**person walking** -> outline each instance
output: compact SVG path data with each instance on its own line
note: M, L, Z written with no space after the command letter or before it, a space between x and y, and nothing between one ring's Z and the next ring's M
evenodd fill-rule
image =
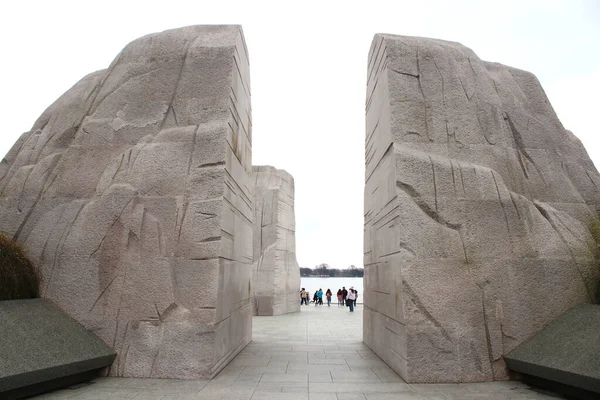
M323 293L321 287L317 293L318 301L319 305L323 305Z
M342 289L342 296L343 304L348 305L346 304L346 300L348 293L348 292L345 287L345 285Z
M305 303L305 299L306 293L305 287L304 289L303 287L300 293L301 301L301 306Z
M357 303L358 296L358 292L355 288L354 291L355 298L354 303L354 307L356 307Z
M342 306L343 305L342 296L342 290L340 289L338 289L337 294L338 303L338 307Z
M330 289L328 288L326 292L326 295L328 307L330 307L331 303L332 293Z
M353 286L352 286L348 292L347 295L346 299L346 303L350 308L350 312L354 312L354 304L355 296Z
M313 303L314 301L315 306L318 305L318 291L315 291L313 298Z

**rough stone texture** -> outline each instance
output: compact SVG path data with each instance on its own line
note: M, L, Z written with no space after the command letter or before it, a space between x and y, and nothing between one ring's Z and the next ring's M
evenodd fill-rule
M296 260L295 243L294 182L293 177L285 171L269 166L253 166L253 176L255 181L253 249L253 279L254 315L277 315L300 311L300 273L298 264Z
M4 160L0 188L0 227L23 243L43 273L42 293L96 334L119 353L110 375L183 379L212 377L251 340L252 203L251 184L251 118L248 56L240 26L193 26L145 36L128 44L107 69L86 76L45 111L32 128L22 136Z
M595 242L588 229L600 203L600 177L579 140L561 125L537 79L528 72L481 60L469 49L457 43L438 40L376 34L370 51L366 104L366 163L364 247L365 285L364 341L408 382L453 382L499 380L508 377L503 356L574 305L594 300L600 279Z
M111 365L116 356L115 352L97 337L46 299L0 301L0 363L0 398L6 398L7 392L19 389L25 391L27 387L107 367Z
M600 394L600 305L584 304L570 310L551 323L536 335L513 350L506 357L507 366L512 370L583 389Z

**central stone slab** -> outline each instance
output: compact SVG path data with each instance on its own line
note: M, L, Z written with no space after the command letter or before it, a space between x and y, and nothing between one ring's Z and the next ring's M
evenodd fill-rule
M298 264L296 260L295 232L294 191L294 179L288 172L269 166L253 166L255 201L253 247L254 260L253 273L254 315L277 315L300 311L300 273Z
M251 117L248 55L240 26L193 26L145 36L128 44L107 69L86 76L45 111L31 129L21 137L0 166L0 218L3 230L24 244L43 274L42 293L106 342L119 354L109 373L114 376L196 379L212 377L251 341L251 296L253 199L251 185Z

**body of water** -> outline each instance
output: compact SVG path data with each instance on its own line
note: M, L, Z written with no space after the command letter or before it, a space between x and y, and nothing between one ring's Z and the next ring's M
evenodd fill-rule
M345 286L347 289L352 286L358 291L358 303L362 303L363 299L363 278L333 277L301 277L301 287L303 287L309 292L311 301L315 292L320 288L321 288L324 294L323 300L326 304L325 292L330 288L333 294L332 303L337 304L337 290Z

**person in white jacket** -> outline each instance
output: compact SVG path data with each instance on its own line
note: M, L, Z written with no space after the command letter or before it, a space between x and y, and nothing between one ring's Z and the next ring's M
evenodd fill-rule
M351 286L349 290L346 299L346 303L350 308L350 312L353 312L354 310L354 301L356 298L356 293L354 289L354 286Z

